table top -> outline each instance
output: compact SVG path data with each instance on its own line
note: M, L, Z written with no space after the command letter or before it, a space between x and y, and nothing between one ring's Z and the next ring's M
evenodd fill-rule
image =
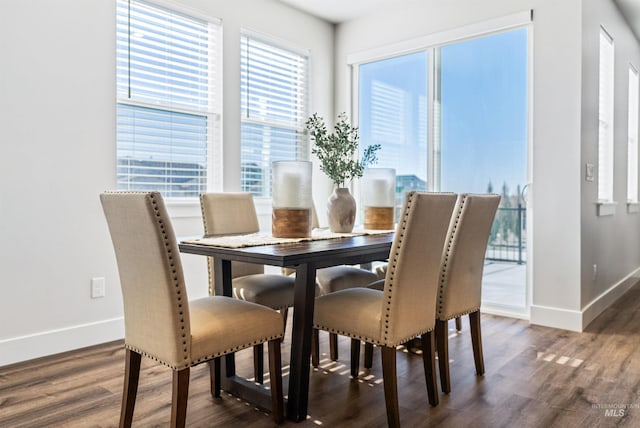
M217 257L227 260L249 262L282 267L287 266L293 266L305 263L314 263L319 268L339 264L357 264L377 260L387 260L393 242L394 232L381 234L363 235L333 239L320 240L281 244L234 248L230 248L199 244L191 242L181 242L178 247L182 253L194 254Z

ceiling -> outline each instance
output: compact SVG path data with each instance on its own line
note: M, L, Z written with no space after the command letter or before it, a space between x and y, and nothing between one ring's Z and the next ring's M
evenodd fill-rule
M365 16L371 13L380 11L385 9L398 8L411 3L415 3L421 0L280 0L281 2L308 13L333 23L338 23Z
M374 12L378 12L385 9L398 8L420 0L280 0L280 1L293 7L333 23L338 23L365 16ZM638 39L640 39L640 0L614 0L631 26Z
M636 36L636 38L640 40L640 0L614 0L625 17L632 29Z

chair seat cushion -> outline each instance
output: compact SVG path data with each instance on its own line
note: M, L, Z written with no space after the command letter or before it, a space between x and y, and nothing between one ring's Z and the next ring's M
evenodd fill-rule
M233 279L233 293L236 298L277 309L293 306L295 278L276 274L255 274L239 277Z
M366 288L351 288L322 296L317 298L315 302L314 319L314 327L320 329L363 340L376 344L380 344L381 326L381 317L383 293L379 291Z
M211 296L189 302L191 333L191 358L193 363L239 350L283 336L284 332L281 314L271 309L260 305L222 296Z
M384 291L385 279L381 279L379 280L374 282L368 285L368 288L381 291Z
M316 280L322 295L350 288L365 287L378 279L376 274L370 271L350 266L336 266L317 270Z

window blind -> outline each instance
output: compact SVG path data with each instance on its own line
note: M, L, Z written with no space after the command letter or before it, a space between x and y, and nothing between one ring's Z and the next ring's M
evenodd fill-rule
M220 24L184 14L140 0L117 0L117 181L119 189L134 190L160 190L166 198L195 197L207 189L213 178L209 176L209 153L213 145L219 145L220 101Z
M241 182L242 190L258 196L271 196L271 162L281 160L308 160L308 146L305 131L305 122L308 115L308 54L279 46L269 41L243 33L241 37Z
M627 198L628 202L638 202L638 129L639 99L640 95L639 88L639 82L638 71L630 64L629 71L628 96L628 175Z
M613 40L603 27L601 27L600 36L600 44L599 49L600 53L599 68L599 126L598 149L598 198L599 202L613 202L613 170L614 166L613 153L613 139L614 135L613 128L614 100L614 45Z

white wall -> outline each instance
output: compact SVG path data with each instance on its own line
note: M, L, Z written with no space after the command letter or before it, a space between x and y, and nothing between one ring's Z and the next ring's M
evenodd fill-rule
M339 25L336 34L336 111L350 110L350 75L346 60L347 55L376 47L423 36L531 9L534 10L533 38L532 113L533 135L529 175L532 181L529 192L530 223L533 233L533 250L529 261L532 268L533 296L531 319L533 323L578 330L582 328L580 310L581 258L580 202L581 152L580 136L581 58L581 0L494 0L490 1L458 0L449 1L425 0L399 10L384 12Z
M0 366L14 362L119 338L123 335L121 300L115 258L98 198L100 191L115 188L115 1L93 0L22 0L0 2L0 232L3 244L0 249L2 297L0 301ZM238 190L240 186L239 101L240 74L239 45L241 27L269 34L311 50L312 111L333 115L332 72L333 26L271 0L181 0L182 4L223 20L224 54L224 190ZM170 207L178 235L197 235L203 231L197 204ZM206 262L197 256L184 257L189 298L206 295ZM106 277L106 298L90 299L90 281L91 277Z
M581 300L586 324L605 306L617 298L636 281L640 262L640 246L637 238L640 234L640 213L627 213L627 147L628 125L628 71L630 62L640 69L640 44L629 28L621 13L610 1L583 1L582 48L582 169L586 163L598 164L598 102L599 80L599 44L600 26L603 25L613 38L615 47L614 110L614 200L618 202L615 215L598 217L595 203L597 199L597 178L594 182L582 181L582 243ZM593 264L598 265L595 281L593 277Z

